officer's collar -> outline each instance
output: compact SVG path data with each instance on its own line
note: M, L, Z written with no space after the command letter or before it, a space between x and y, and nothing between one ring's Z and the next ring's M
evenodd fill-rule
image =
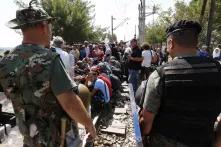
M184 54L182 55L177 55L177 56L173 58L173 60L176 59L188 57L191 57L200 56L196 54Z

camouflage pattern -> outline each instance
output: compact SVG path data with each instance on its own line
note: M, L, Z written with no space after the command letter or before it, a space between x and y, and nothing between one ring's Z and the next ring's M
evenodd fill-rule
M6 95L12 102L14 110L16 115L17 121L20 131L24 137L24 144L31 147L33 146L37 146L37 144L41 144L48 147L56 147L60 145L60 139L61 117L66 116L63 110L57 101L57 100L51 87L51 75L56 73L52 73L52 69L54 68L54 61L60 57L57 54L50 51L37 45L25 44L17 47L6 56L0 61L0 82L3 89ZM63 80L61 75L62 78L58 80ZM67 120L70 122L70 119Z
M149 141L148 147L189 147L179 142L177 142L173 140L167 138L159 134L154 134L152 135L151 136L151 137Z

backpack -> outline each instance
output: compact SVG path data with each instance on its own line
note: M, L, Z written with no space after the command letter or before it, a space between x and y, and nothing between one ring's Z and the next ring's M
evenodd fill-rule
M109 79L103 75L99 75L98 78L103 80L107 85L109 90L110 96L112 96L112 85L110 79Z
M119 78L113 74L110 74L110 78L112 85L113 91L120 90L121 88L121 82Z

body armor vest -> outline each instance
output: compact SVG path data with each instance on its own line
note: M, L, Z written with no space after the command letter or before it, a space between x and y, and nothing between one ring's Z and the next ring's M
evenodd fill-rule
M187 57L183 58L181 57L157 69L158 72L161 78L161 82L163 89L161 105L159 112L156 116L154 122L153 128L153 132L158 133L166 137L180 142L189 146L200 147L208 147L212 145L214 123L216 120L216 118L221 111L221 76L220 67L219 63L213 60L208 58L196 57Z

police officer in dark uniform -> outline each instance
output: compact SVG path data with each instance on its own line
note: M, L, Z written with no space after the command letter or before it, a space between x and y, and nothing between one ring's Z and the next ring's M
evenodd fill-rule
M148 82L143 105L143 110L142 114L144 119L144 126L143 130L144 138L150 138L148 147L167 147L165 146L174 147L212 147L214 135L213 129L216 118L221 111L221 95L220 91L221 87L221 71L220 64L216 61L207 57L201 57L197 56L196 49L198 42L198 36L202 29L199 23L192 21L181 20L173 24L166 30L167 36L167 50L173 60L160 67L150 75Z

